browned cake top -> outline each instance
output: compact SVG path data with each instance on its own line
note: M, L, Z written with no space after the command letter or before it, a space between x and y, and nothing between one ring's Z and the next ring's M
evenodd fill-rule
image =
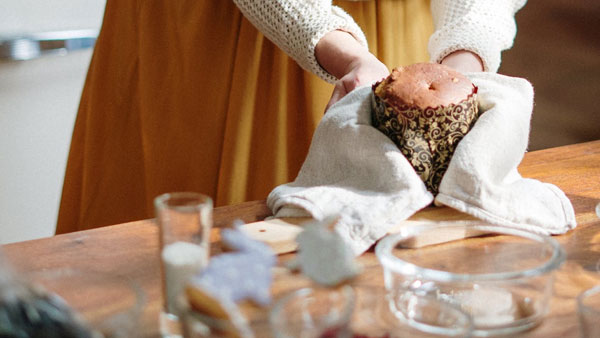
M398 107L404 105L416 106L421 109L431 107L433 108L458 103L468 98L475 90L475 88L469 79L459 72L449 67L440 64L432 63L418 63L407 66L395 68L389 76L380 83L374 86L375 94L387 103Z

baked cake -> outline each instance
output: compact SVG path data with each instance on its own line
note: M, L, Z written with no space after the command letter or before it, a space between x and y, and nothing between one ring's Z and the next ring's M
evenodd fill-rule
M447 66L433 63L419 63L408 66L395 68L388 77L373 85L373 101L372 124L391 139L409 161L423 181L429 191L436 195L443 176L458 143L472 127L478 117L477 96L477 89L467 77Z

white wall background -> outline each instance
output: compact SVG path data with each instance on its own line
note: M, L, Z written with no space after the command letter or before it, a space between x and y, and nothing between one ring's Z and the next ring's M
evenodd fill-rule
M0 61L0 244L8 243L50 236L54 234L66 162L72 130L81 92L91 55L91 49L68 53L64 55L52 55L26 61ZM99 28L102 20L105 0L0 0L0 40L8 36L57 30Z

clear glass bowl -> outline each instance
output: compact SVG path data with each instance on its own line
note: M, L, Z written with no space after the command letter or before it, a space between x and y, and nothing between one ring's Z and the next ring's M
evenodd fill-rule
M145 294L138 284L126 277L108 273L81 269L63 268L65 269L52 269L34 272L28 275L30 281L35 289L42 295L49 295L54 303L60 304L61 312L71 312L76 320L81 320L82 325L89 328L93 337L119 338L132 337L137 337L140 332L139 323L141 313L145 303Z
M476 222L431 222L404 228L397 234L387 236L377 244L375 251L384 271L384 283L395 311L412 325L428 332L436 332L444 328L413 316L412 305L416 296L427 296L453 304L471 315L474 325L473 336L485 336L514 333L528 329L540 322L548 310L553 288L553 272L565 261L565 254L559 244L551 237L505 227L488 225ZM414 245L449 236L453 238L457 233L474 238L424 246Z
M577 304L579 324L581 335L582 338L587 338L600 337L600 285L596 286L586 290L578 295L577 300Z
M409 311L406 317L396 310L396 305L383 286L362 286L355 286L356 302L355 309L350 322L352 337L373 338L409 338L418 337L422 338L437 337L471 337L473 326L471 317L459 308L447 302L433 297L413 295ZM425 323L427 328L436 327L435 333L421 328L420 323ZM405 318L410 318L410 324Z
M349 323L355 306L355 294L351 286L346 285L338 288L305 288L294 291L280 299L275 303L270 313L270 322L273 336L277 338L288 338L351 337Z

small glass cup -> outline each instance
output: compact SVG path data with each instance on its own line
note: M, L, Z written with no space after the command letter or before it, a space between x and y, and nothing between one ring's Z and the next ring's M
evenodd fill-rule
M354 309L355 295L352 287L346 285L338 288L310 287L296 290L278 300L271 311L269 320L271 325L273 336L277 338L341 338L352 337L349 324Z
M208 337L215 338L224 338L236 336L237 334L236 328L229 321L208 316L195 312L191 311L181 315L183 323L183 330L185 338L204 338Z
M191 192L175 192L161 195L155 198L154 202L155 206L156 220L159 228L160 252L164 306L160 314L160 328L162 337L183 337L178 316L177 300L189 278L203 269L208 263L210 251L210 231L212 227L212 212L213 204L211 198L202 194Z
M252 337L253 333L245 317L243 318L239 317L226 319L227 318L218 318L201 313L192 309L187 301L183 296L180 300L181 309L180 313L181 325L184 337L189 338L220 338L243 337ZM238 315L242 315L240 312Z
M600 284L583 292L577 297L577 305L579 322L581 337L584 338L600 337Z

